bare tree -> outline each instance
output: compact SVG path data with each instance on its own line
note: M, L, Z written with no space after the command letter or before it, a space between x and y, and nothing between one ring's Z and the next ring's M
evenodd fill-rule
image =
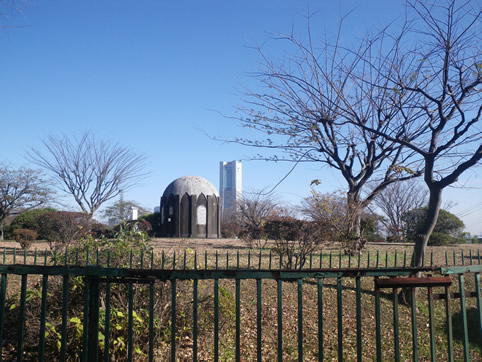
M48 181L43 176L39 170L34 170L26 168L13 168L7 165L0 166L0 224L1 232L0 239L3 239L3 225L5 220L8 216L18 214L27 210L42 206L52 199L54 194Z
M263 237L263 224L271 217L278 214L280 210L276 196L268 193L267 195L262 189L261 191L254 191L244 192L242 197L237 206L237 210L236 215L242 231L240 236L252 247L256 242L256 246L261 248L265 246L266 242Z
M343 17L334 43L327 40L318 45L313 38L308 17L308 32L306 41L296 38L292 35L279 35L276 40L287 42L287 48L292 51L285 62L272 60L259 48L264 67L256 76L264 86L261 92L247 92L246 98L247 106L240 120L244 126L258 131L269 137L258 139L235 139L237 143L268 150L272 155L260 155L258 159L298 162L318 162L338 170L347 184L347 201L354 217L353 234L360 236L360 223L362 210L386 187L394 182L422 175L419 166L410 162L413 151L392 140L375 137L372 132L354 124L359 123L383 132L388 121L397 117L400 110L391 100L393 92L388 86L388 80L385 75L371 70L371 65L360 61L362 57L380 63L384 62L372 46L372 39L362 40L355 50L346 44L344 48L340 42ZM368 191L364 189L368 181L377 185ZM367 81L359 82L361 74ZM379 84L387 84L386 91Z
M57 136L49 136L42 141L44 149L40 150L31 147L28 158L33 162L51 172L59 182L61 190L73 196L82 211L87 213L92 217L97 209L105 202L117 196L121 191L125 191L135 186L144 175L143 171L145 167L145 156L137 154L128 148L112 142L95 138L90 132L85 132L79 137L69 137L65 135Z
M403 215L413 209L418 209L426 205L428 200L426 190L414 181L407 181L395 183L389 186L375 198L373 204L382 211L386 218L381 220L388 232L390 238L400 241L405 240L406 230L406 223L403 219Z
M406 3L414 18L407 22L401 33L391 37L393 41L390 53L374 64L373 59L363 57L362 61L386 81L376 86L380 91L393 92L389 100L399 108L398 117L387 120L384 130L354 120L356 124L378 138L404 146L417 154L424 166L424 179L429 191L428 213L416 239L414 264L421 265L425 249L438 217L442 199L442 190L452 184L469 168L479 165L482 158L481 126L480 119L482 112L482 55L481 51L482 35L480 28L482 14L480 2L449 0L434 2L411 0ZM361 83L368 81L359 77Z

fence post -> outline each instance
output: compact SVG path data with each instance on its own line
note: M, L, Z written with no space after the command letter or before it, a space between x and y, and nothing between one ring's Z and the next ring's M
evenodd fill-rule
M88 329L88 361L98 361L98 348L99 314L99 278L89 278L89 292Z

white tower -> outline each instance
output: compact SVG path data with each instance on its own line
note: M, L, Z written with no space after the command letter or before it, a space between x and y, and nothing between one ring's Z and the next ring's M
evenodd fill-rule
M220 161L220 194L222 205L222 217L225 219L233 215L236 211L237 206L242 196L242 165L241 161L234 161L228 162Z

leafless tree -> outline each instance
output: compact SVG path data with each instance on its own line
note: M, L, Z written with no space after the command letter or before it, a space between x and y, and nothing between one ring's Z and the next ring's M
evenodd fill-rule
M53 198L53 191L49 183L39 170L34 170L26 168L13 168L7 165L2 165L0 168L0 224L1 232L0 239L3 239L3 225L5 220L8 216L18 214L27 210L42 206Z
M421 185L414 181L397 182L389 186L375 198L373 204L381 210L386 218L387 219L381 219L381 221L387 230L390 238L401 241L405 239L406 230L405 223L402 219L402 216L412 209L419 209L426 205L428 200L426 190Z
M97 209L105 202L117 196L121 191L125 191L135 186L145 174L143 171L145 167L145 156L137 154L128 148L112 142L98 139L89 132L84 132L78 137L69 137L65 135L57 136L49 136L42 141L43 150L32 148L28 154L29 160L51 172L59 182L59 189L73 196L82 211L87 213L92 217Z
M401 32L394 36L384 37L392 40L389 54L385 54L376 62L363 56L361 61L380 77L384 79L384 83L367 82L383 92L391 92L392 96L387 101L394 104L399 109L398 116L387 120L383 129L364 124L355 119L355 124L372 133L374 137L403 146L416 153L423 163L424 169L423 177L429 191L428 213L422 228L416 238L414 265L421 265L428 240L436 224L441 204L443 189L452 184L469 168L480 165L482 157L481 127L482 101L482 61L481 2L446 0L439 2L408 0L408 11L413 15ZM360 77L359 82L364 83L368 81Z
M266 194L264 190L259 191L245 191L240 201L238 202L236 216L238 220L237 221L241 227L241 238L245 240L250 247L254 246L262 248L266 245L266 240L263 236L263 225L271 216L278 215L282 208L279 207L277 197L272 194Z
M264 135L261 139L235 139L234 142L267 150L257 158L278 161L305 162L318 162L338 170L347 184L347 201L351 210L355 210L353 226L355 235L360 235L360 221L362 211L382 190L393 182L409 179L421 175L421 169L411 161L413 151L392 140L376 137L370 130L374 129L384 132L387 123L398 116L400 109L391 102L393 91L387 87L389 81L385 75L372 70L371 64L359 61L363 57L379 63L383 63L372 43L373 39L362 40L356 48L341 45L343 17L335 42L326 39L319 44L313 38L309 17L307 39L303 40L290 35L279 35L276 41L285 41L287 49L292 51L284 62L272 60L259 48L264 67L257 75L262 85L261 92L246 92L246 106L240 120L244 126L260 132ZM368 191L364 189L368 181L377 185ZM368 129L354 125L357 123L365 124ZM360 76L369 81L359 82ZM385 84L387 89L381 88L379 84Z

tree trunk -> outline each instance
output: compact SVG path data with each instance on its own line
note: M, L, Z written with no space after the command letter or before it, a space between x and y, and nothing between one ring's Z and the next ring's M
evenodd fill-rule
M361 242L361 219L363 210L360 199L359 194L354 192L348 192L347 195L348 219L349 227L348 234L346 237L350 240L347 240L347 246L344 252L353 255L360 252L363 246Z
M416 240L414 248L414 256L413 265L418 267L422 267L423 256L430 236L432 232L435 227L437 221L442 200L442 188L432 186L428 189L430 190L430 195L426 219L425 219L419 234L416 236Z

